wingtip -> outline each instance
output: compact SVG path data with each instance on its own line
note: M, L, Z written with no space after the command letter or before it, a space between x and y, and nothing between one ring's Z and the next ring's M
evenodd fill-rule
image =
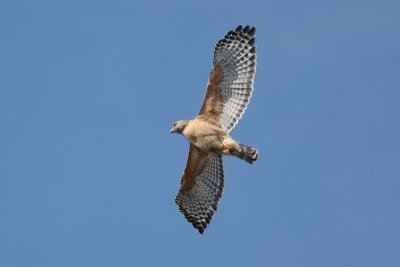
M254 36L254 35L256 31L256 27L254 26L252 27L251 27L248 33L249 35Z
M244 27L241 25L239 25L235 30L234 32L242 32L250 36L254 36L256 32L256 28L255 24L254 26L247 25Z

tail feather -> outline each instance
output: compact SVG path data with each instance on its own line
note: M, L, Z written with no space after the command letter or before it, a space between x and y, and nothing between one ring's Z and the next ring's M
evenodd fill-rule
M242 159L251 164L255 161L257 160L258 154L258 150L255 148L241 144L239 144L241 151L236 151L235 156L236 156L241 159Z

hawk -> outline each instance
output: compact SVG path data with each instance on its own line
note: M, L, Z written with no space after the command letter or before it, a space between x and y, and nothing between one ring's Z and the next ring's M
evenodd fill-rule
M180 188L175 200L180 210L188 221L202 234L203 234L217 208L218 203L222 195L224 184L224 176L222 156L231 155L242 159L251 164L257 159L258 150L252 147L241 144L232 138L229 133L236 125L246 109L253 90L253 82L256 69L255 27L247 26L240 26L229 32L215 46L212 69L208 81L206 93L199 114L192 120L182 120L175 122L170 132L182 134L190 143L188 159L181 180Z

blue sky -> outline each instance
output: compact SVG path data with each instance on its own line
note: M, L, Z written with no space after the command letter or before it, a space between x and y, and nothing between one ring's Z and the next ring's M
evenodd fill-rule
M1 1L0 9L0 266L297 266L400 266L400 175L399 164L400 36L399 1L393 1L139 1L118 1ZM195 116L200 106L211 64L214 45L227 32L241 24L257 25L258 64L253 97L247 112L231 135L239 141L259 148L260 158L253 167L234 158L225 158L226 187L218 211L204 235L199 235L179 212L174 200L187 156L188 142L180 136L168 134L174 121Z

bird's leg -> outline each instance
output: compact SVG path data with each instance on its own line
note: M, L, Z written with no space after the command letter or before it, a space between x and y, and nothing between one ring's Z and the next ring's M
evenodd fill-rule
M228 148L224 147L223 151L222 151L224 155L227 155L231 154L231 150Z
M222 139L223 147L222 151L224 155L233 155L237 152L240 152L241 150L240 146L239 145L236 141L229 137Z

